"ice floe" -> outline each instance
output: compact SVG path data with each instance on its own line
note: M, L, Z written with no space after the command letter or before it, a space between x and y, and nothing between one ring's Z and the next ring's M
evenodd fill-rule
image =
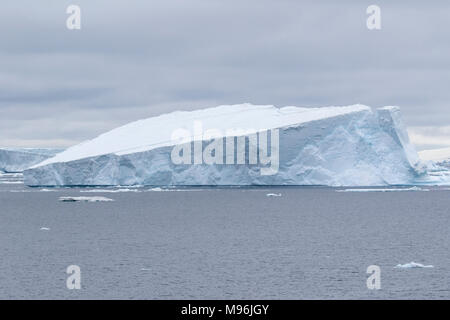
M125 188L127 189L96 189L84 190L80 190L81 193L114 193L131 192L141 192L141 190L135 189L131 189Z
M345 189L341 189L335 191L337 192L392 192L411 191L430 191L429 189L417 187L415 186L416 187L406 188L361 188Z
M403 264L399 264L394 268L406 268L404 269L411 268L432 268L435 266L431 265L424 265L419 263L411 262L409 263Z
M103 197L77 197L65 196L59 198L59 201L64 202L110 202L115 200L109 198Z

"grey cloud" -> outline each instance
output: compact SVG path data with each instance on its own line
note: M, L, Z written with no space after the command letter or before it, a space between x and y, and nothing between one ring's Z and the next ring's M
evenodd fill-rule
M207 0L132 1L80 0L76 2L82 8L82 30L67 31L65 9L72 1L30 1L3 3L0 17L0 145L15 143L48 146L55 143L68 145L89 138L129 121L179 109L188 110L221 104L248 102L263 104L313 106L342 105L361 103L374 106L397 105L402 107L406 123L412 127L442 127L450 123L447 103L450 93L447 87L450 79L450 45L448 41L450 3L446 1L411 1L407 2L377 1L382 11L382 31L368 31L365 25L368 1L317 1L263 0L229 1ZM420 145L427 145L422 136L433 135L432 131L420 132Z

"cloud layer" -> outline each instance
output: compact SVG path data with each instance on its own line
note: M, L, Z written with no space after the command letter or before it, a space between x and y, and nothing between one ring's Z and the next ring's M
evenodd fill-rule
M372 2L360 1L229 0L97 1L80 0L75 3L81 7L82 30L66 29L66 8L72 1L29 1L1 3L0 16L0 146L68 146L133 120L179 109L189 110L222 104L243 103L308 106L346 105L360 103L373 106L400 105L413 138L420 148L450 145L449 132L442 128L450 125L450 113L446 102L450 100L450 45L448 41L450 3L446 1L395 3L391 1L377 1L381 8L382 28L379 32L366 29L366 9Z

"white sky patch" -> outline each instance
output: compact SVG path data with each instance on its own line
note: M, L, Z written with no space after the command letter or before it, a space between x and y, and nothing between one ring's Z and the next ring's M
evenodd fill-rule
M78 197L64 196L66 197L61 197L60 196L59 201L64 202L110 202L115 200L105 197Z
M65 148L79 143L80 142L68 139L3 139L2 140L0 136L0 146L7 147L40 148L44 148L48 147L65 149Z
M420 151L419 155L422 160L429 161L438 161L450 160L450 147L446 148L436 149Z
M336 192L392 192L411 191L430 191L429 189L425 189L415 186L414 187L408 188L362 188L342 189L336 190Z
M425 127L409 127L408 132L411 142L416 145L417 149L420 150L432 149L439 148L450 147L450 126L429 127L423 126Z
M280 197L283 195L280 193L267 193L266 196L269 197Z

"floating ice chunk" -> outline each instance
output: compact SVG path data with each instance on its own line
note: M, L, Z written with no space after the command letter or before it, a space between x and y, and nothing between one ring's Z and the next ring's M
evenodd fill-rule
M51 229L47 227L41 227L40 230L44 231L48 231Z
M283 195L280 193L269 193L265 195L268 197L280 197Z
M0 184L24 184L23 177L23 175L22 174L12 173L0 173Z
M143 189L147 192L191 192L204 191L205 189L193 188L185 188L177 189L166 187L162 188L158 187L154 187L154 188L147 189ZM207 190L212 190L210 189L206 189Z
M399 264L394 268L432 268L435 266L431 265L424 265L419 263L411 262L401 265L403 264Z
M66 202L107 202L114 201L114 200L109 198L103 197L76 197L64 196L66 197L61 197L60 196L59 201Z
M152 186L188 186L285 185L371 186L400 185L413 185L427 173L421 164L413 145L409 141L406 128L402 122L398 108L390 107L374 110L367 106L357 105L342 107L311 108L263 106L241 104L184 112L175 112L130 123L75 146L26 170L24 174L26 184L30 186L133 186L137 185ZM172 158L172 153L184 144L173 139L173 134L180 129L193 133L196 121L201 121L203 132L214 129L220 133L216 143L238 137L249 147L250 139L249 132L260 137L262 132L277 132L273 146L276 151L270 161L276 159L278 170L272 175L262 175L263 166L249 163L250 149L246 147L239 151L245 160L243 164L220 162L195 164L189 161L177 165ZM231 147L219 148L226 158L230 155L237 156L239 141ZM199 145L202 153L210 146L210 139L202 134ZM228 131L234 128L243 129L247 134L232 134Z
M185 191L196 191L201 189L192 190L194 189L179 189L167 188L155 187L153 188L148 189L145 191L154 192L168 192Z
M345 189L341 189L335 191L337 192L391 192L410 191L431 191L428 189L421 188L414 186L416 187L406 188L363 188Z
M80 190L81 193L113 193L130 192L142 192L139 190L135 189L131 189L125 188L127 189L98 189L84 190Z
M21 173L4 173L0 171L0 177L12 178L16 178L23 179L23 174Z

